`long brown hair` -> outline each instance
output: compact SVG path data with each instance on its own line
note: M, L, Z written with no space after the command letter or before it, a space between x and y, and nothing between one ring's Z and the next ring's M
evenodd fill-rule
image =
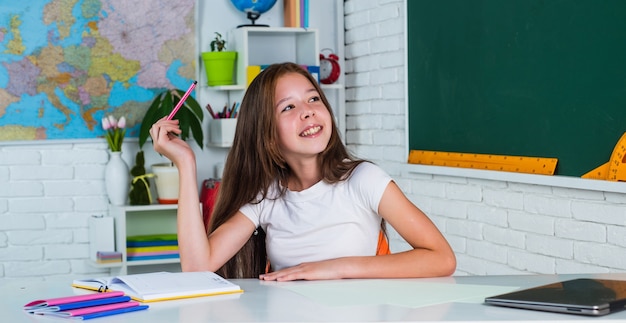
M292 63L271 64L255 78L247 90L241 104L233 143L226 160L223 176L214 210L211 217L209 233L229 219L244 205L250 203L257 203L266 198L271 185L277 182L286 183L292 172L279 150L277 128L274 105L275 91L279 77L289 73L297 73L306 77L320 94L320 98L329 111L332 121L332 132L328 145L318 158L323 180L330 183L334 183L346 178L362 160L354 158L347 150L340 137L330 105L315 79L299 65ZM267 259L265 248L265 234L259 227L255 233L233 258L232 258L218 270L219 275L229 278L256 278L260 274L265 272ZM287 190L285 184L281 195Z

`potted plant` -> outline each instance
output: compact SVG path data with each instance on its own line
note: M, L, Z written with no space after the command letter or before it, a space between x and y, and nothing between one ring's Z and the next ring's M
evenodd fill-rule
M154 123L165 116L167 116L178 103L185 93L185 91L178 89L168 89L158 94L153 101L143 117L140 129L139 138L139 146L141 151L149 136L149 130ZM180 138L186 140L191 136L202 150L204 148L203 143L204 137L202 123L204 117L202 109L200 105L192 96L188 96L176 114L174 118L179 120L179 124L181 131ZM155 182L159 204L168 204L177 203L178 195L178 171L174 165L170 162L150 165L155 176Z
M237 52L233 51L225 51L226 47L226 42L220 33L215 32L215 38L211 41L210 46L211 52L203 52L201 55L204 62L207 79L209 86L226 85L234 84L234 77L235 63L237 55Z

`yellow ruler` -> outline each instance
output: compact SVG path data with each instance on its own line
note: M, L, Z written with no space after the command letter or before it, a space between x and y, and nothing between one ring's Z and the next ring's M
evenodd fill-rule
M613 151L609 161L590 171L582 176L582 178L593 179L600 179L612 181L626 181L626 133L624 133L618 141Z
M551 158L516 156L485 154L450 152L421 150L411 150L409 156L409 163L417 164L456 167L515 172L536 174L553 175L555 171L558 158Z

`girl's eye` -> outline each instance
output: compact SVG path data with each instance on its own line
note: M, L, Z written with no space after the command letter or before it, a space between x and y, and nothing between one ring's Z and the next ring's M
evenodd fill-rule
M311 98L310 97L309 102L314 102L319 101L322 99L318 96L315 96Z
M295 105L289 105L285 107L282 111L285 112L283 111L288 111L296 107L293 106Z

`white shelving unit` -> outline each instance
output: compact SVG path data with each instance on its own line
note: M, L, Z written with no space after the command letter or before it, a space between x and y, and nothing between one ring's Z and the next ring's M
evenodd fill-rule
M321 86L332 107L341 136L345 141L346 123L345 98L345 71L344 8L344 0L317 0L309 2L309 28L283 28L283 5L280 1L269 11L261 16L258 22L262 24L269 24L271 27L246 27L236 28L237 25L249 22L243 13L236 10L232 4L219 2L213 3L199 2L199 13L198 34L199 52L208 51L210 42L215 31L227 36L227 49L238 51L236 78L236 84L212 87L207 85L202 64L200 66L200 80L203 85L199 86L200 100L204 106L208 100L214 107L222 107L225 102L241 101L246 88L247 78L245 66L252 65L261 65L287 61L291 61L308 65L319 65L319 55L322 50L329 49L338 55L341 73L336 83L328 85L322 84ZM212 148L224 148L222 147L208 146Z
M255 65L266 65L288 61L307 66L319 66L320 43L318 30L314 29L278 27L271 28L265 27L244 27L233 29L229 35L229 40L232 47L238 54L236 66L236 85L217 86L212 88L216 90L227 91L241 91L237 95L242 97L247 85L247 67ZM339 82L343 82L343 70L337 84L320 84L323 90L332 106L339 130L343 137L345 130L345 86ZM343 54L343 47L339 50L328 47L338 54ZM344 37L340 37L342 44ZM334 48L339 48L337 44Z
M177 204L153 204L155 205L135 206L109 206L109 215L114 218L115 232L115 247L117 251L122 253L122 262L110 264L93 264L93 266L100 268L109 268L112 275L123 275L135 273L159 270L174 271L181 271L179 259L146 260L144 261L127 261L126 240L127 236L154 234L168 234L177 233Z

